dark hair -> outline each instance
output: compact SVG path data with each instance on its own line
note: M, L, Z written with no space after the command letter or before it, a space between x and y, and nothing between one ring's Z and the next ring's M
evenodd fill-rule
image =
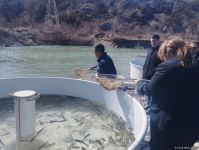
M181 49L180 50L178 53L178 55L180 62L182 66L188 68L192 67L195 62L195 58L194 60L192 53L192 48L189 46L187 45L185 46Z
M95 52L96 51L101 52L105 52L105 48L103 44L100 43L98 44L94 47Z
M156 34L152 36L152 39L155 39L160 40L160 36Z

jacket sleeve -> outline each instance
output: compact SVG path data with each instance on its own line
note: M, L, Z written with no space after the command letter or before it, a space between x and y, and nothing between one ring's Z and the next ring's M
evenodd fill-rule
M147 55L145 62L143 66L143 74L142 78L145 79L147 78L147 68L146 70L148 63L147 65L149 57L150 53L149 55L150 51L149 49Z
M98 64L97 71L98 76L100 74L104 74L104 73L106 69L106 62L104 61L102 61Z
M100 74L117 74L116 68L115 67L112 61L106 61L102 60L99 64L97 70L97 72L98 76Z
M137 86L137 90L139 94L144 95L151 96L153 91L154 87L160 79L164 76L167 71L167 67L163 65L160 64L157 68L155 73L150 81L151 82L138 82Z

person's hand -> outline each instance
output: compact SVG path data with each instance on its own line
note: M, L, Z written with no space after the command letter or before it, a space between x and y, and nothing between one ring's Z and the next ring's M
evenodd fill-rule
M90 70L95 70L95 68L93 67L91 67Z
M137 92L138 93L142 95L143 93L143 89L142 91L143 86L147 83L147 81L140 79L142 80L138 80L137 79L135 88Z
M91 70L96 70L97 66L94 66L89 69Z
M134 84L136 86L138 81L140 81L138 79L136 80L137 79L131 81L133 85Z

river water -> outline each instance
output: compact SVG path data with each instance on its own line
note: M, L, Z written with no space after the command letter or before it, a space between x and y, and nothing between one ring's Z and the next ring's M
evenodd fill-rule
M75 77L74 72L74 68L79 68L77 67L86 68L97 64L96 59L94 55L92 47L70 46L32 46L30 47L18 47L0 48L0 78L21 77ZM112 56L118 71L118 73L124 75L128 77L129 75L129 62L134 58L139 58L144 59L146 54L146 50L140 49L124 49L120 48L116 49L112 48L108 48L107 51L110 56Z

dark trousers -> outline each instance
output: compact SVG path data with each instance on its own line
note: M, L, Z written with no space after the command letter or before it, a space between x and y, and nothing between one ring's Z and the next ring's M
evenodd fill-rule
M172 122L169 122L165 129L162 131L160 131L157 127L156 123L155 123L151 121L150 123L151 135L150 146L151 150L191 150L191 149L195 142L196 142L199 140L199 136L198 131L194 131L189 127L183 127L183 125L182 123L180 128L180 126L173 126ZM187 129L188 129L188 131L184 131Z
M152 97L151 96L147 96L147 103L148 107L151 107L152 101Z
M165 134L164 135L164 131L160 131L157 126L154 122L150 121L151 138L150 143L150 149L153 150L167 150L167 145L168 145L166 140L167 138Z

